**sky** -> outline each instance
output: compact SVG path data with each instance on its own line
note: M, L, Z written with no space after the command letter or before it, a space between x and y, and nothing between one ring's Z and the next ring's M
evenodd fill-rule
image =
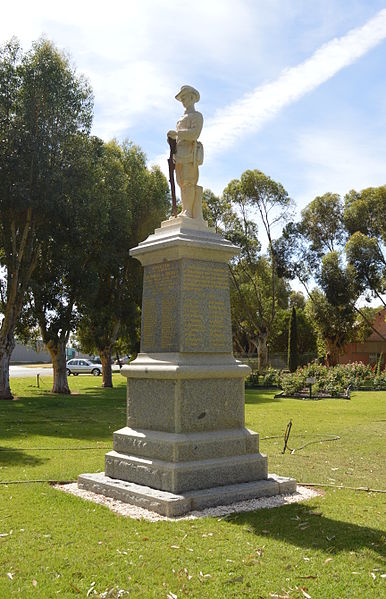
M258 169L283 184L299 210L317 196L329 191L343 195L351 190L386 184L386 0L131 0L88 0L59 2L54 0L19 0L3 5L0 26L0 44L16 35L26 51L43 34L69 55L77 71L89 79L95 98L93 133L105 139L129 139L142 148L150 164L158 163L166 174L167 134L182 114L182 106L174 97L184 83L199 89L201 99L196 107L205 116L202 137L206 159L200 170L200 184L220 195L228 183L248 169Z

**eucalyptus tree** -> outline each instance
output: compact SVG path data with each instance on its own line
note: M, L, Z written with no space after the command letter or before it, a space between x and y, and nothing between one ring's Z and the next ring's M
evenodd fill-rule
M235 262L231 271L234 290L233 296L234 304L239 307L233 312L240 315L240 322L257 349L259 370L266 368L268 357L268 341L272 333L278 308L288 306L288 287L278 274L274 235L275 228L285 222L291 212L292 202L283 186L258 170L248 170L243 173L240 180L232 180L224 191L224 198L239 210L241 227L244 232L244 251ZM267 239L267 256L256 256L256 241L252 247L250 241L256 240L257 228L251 225L258 215L260 219Z
M93 285L95 265L98 258L101 235L106 224L105 206L96 192L101 175L100 156L103 143L98 138L79 137L73 149L73 163L70 167L72 175L63 182L64 201L58 201L52 222L47 223L47 234L42 238L37 266L30 280L29 315L39 326L42 338L50 354L53 366L53 384L52 391L56 393L70 393L66 371L66 348L71 331L75 329L79 318L78 304ZM111 181L118 191L122 185L119 176L114 176Z
M62 54L49 42L43 39L35 43L29 52L23 53L17 41L13 39L0 49L0 242L1 251L0 262L4 275L1 291L1 311L3 316L0 331L0 398L11 399L12 395L9 384L9 360L14 347L14 331L26 297L27 288L38 263L42 241L48 234L48 228L53 227L52 236L58 224L54 219L59 203L65 202L64 191L72 176L74 138L80 135L87 135L90 129L92 116L92 95L88 83L76 74L67 57Z
M386 307L385 295L386 291L386 185L380 187L364 189L360 192L350 191L345 197L343 219L349 238L346 245L346 254L348 262L353 265L357 284L361 292L377 298Z
M138 261L130 257L129 251L150 234L166 216L170 208L168 185L166 179L157 167L150 170L146 167L145 155L136 145L126 142L120 145L115 140L104 146L103 155L103 167L104 175L98 193L103 199L106 215L106 225L98 237L101 250L93 273L94 281L80 303L81 317L78 328L78 334L83 350L100 354L103 368L103 386L112 387L111 359L114 346L119 336L125 335L135 346L135 337L139 329L139 319L142 291L142 270ZM114 182L114 173L118 172L122 178L122 185L118 189Z
M283 231L282 237L277 242L275 248L279 271L290 278L298 278L305 288L308 298L306 313L310 319L318 338L318 348L325 354L329 364L336 364L345 344L351 339L356 310L355 305L360 293L355 281L355 274L351 265L345 263L344 254L344 245L347 237L343 220L343 204L339 195L328 193L317 197L302 211L300 222L288 224ZM316 282L319 287L312 289L312 285Z

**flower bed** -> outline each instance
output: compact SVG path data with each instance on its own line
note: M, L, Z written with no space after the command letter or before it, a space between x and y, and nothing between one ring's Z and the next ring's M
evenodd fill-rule
M339 396L346 393L348 389L354 390L364 387L368 389L381 390L386 389L386 370L380 372L374 367L359 362L329 367L318 364L310 364L302 368L298 368L295 373L280 373L279 384L286 396L298 394L303 394L307 392L307 378L314 378L315 382L312 386L312 394L318 396L321 394L331 396Z

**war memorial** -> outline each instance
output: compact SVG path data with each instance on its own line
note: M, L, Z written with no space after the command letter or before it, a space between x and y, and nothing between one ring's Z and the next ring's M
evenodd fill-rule
M114 449L105 455L105 474L81 474L78 479L79 488L108 496L171 517L207 507L260 497L296 492L296 480L268 474L267 457L259 452L259 434L245 428L244 407L244 380L250 368L233 358L228 261L239 252L238 248L209 228L202 215L202 187L198 185L199 167L203 162L203 145L198 141L203 125L203 116L194 108L201 96L192 86L184 85L175 98L184 105L184 113L174 130L168 132L171 155L170 163L172 192L175 202L173 169L180 189L182 209L178 216L175 209L172 216L144 241L131 250L131 255L140 261L144 269L141 340L140 354L132 363L122 368L121 372L127 379L127 425L114 433Z

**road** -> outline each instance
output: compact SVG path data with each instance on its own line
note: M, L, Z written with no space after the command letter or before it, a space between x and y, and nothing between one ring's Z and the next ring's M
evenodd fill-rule
M10 378L17 378L34 377L38 374L43 377L53 377L53 371L52 367L43 367L39 366L35 367L30 367L18 365L10 365ZM113 364L112 369L113 372L119 372L119 366Z
M37 374L39 374L42 376L48 376L53 377L53 371L52 367L29 367L18 365L10 365L10 378L15 378L36 377Z

